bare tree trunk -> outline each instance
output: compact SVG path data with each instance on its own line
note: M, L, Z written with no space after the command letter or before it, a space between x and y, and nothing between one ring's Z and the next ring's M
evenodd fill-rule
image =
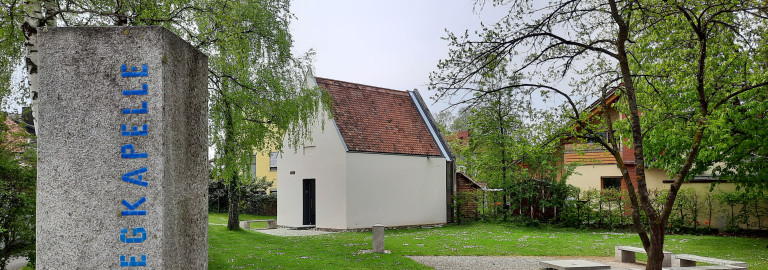
M650 233L650 246L646 249L648 256L648 261L645 269L654 270L661 269L663 261L664 256L663 251L664 240L665 234L666 220L655 223L651 223L649 227Z
M643 135L633 78L630 69L625 44L629 39L629 26L620 13L616 1L609 0L612 16L618 27L617 53L616 57L618 61L623 83L625 88L626 98L630 112L629 118L631 127L635 160L635 173L637 186L636 190L623 164L619 164L622 168L622 174L627 187L632 205L634 226L639 235L644 248L648 254L648 262L646 269L656 270L660 268L663 258L657 255L663 246L664 236L664 227L659 232L659 226L666 225L666 218L661 219L650 202L645 177L645 168L643 148ZM649 229L651 233L650 240L640 221L639 214L641 210L645 213L649 223ZM619 156L617 152L614 156Z
M759 197L756 197L754 200L755 212L757 220L757 229L759 230L762 228L760 211L759 204Z
M39 55L37 45L37 37L39 32L46 27L56 27L56 23L52 16L57 8L56 4L51 0L26 0L24 3L24 21L21 27L26 39L24 45L28 51L25 60L25 68L27 72L27 78L29 94L31 101L31 106L33 117L33 123L38 133L40 128L37 124L38 115L37 104L39 85L38 71Z
M239 196L240 194L238 184L238 178L236 173L229 182L228 189L228 219L227 226L228 230L234 230L239 229L239 204L240 200Z
M233 167L235 162L224 162L225 166L224 170L231 173L231 178L228 184L228 219L227 226L228 230L235 230L239 229L239 207L240 199L238 171ZM225 127L225 146L223 158L230 159L234 159L236 154L236 137L231 114L232 110L225 97L223 97L227 112Z
M507 175L508 161L506 155L506 134L504 126L504 119L502 115L501 109L501 96L498 96L496 113L497 119L499 126L500 137L498 146L501 147L501 151L502 181L502 186L507 186ZM504 212L504 221L509 219L511 209L507 202L508 192L509 191L505 191L504 194L503 206L502 208Z
M25 46L27 50L27 54L25 60L25 66L28 78L27 78L29 93L32 100L31 106L32 110L34 126L38 128L37 122L38 116L37 104L38 90L38 82L39 84L37 65L39 62L39 55L37 45L38 30L41 25L42 18L43 18L41 2L38 0L26 0L24 3L24 8L25 18L24 22L21 26L26 39Z

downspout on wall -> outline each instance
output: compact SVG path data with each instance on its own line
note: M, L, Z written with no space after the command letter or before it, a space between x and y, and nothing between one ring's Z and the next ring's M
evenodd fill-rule
M456 183L455 162L455 158L448 144L432 116L417 89L413 91L408 91L414 103L428 127L436 143L446 159L446 218L448 223L453 223L454 212L453 201L457 188Z

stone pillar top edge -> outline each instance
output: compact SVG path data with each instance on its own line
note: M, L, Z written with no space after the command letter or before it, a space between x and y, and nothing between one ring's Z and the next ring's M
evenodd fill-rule
M183 43L188 45L192 49L203 55L207 62L208 55L204 53L197 48L191 45L188 41L184 40L176 34L171 31L165 27L154 25L149 26L73 26L61 27L47 28L42 31L40 35L51 35L56 34L62 32L71 32L94 31L103 32L104 30L121 31L157 31L166 32L161 34L184 41Z

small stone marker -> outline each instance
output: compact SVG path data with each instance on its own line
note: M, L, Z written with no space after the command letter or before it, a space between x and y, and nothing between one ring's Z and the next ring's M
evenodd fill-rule
M53 29L40 34L38 150L37 214L37 269L207 269L207 237L207 57L171 32L161 27L66 27Z
M384 225L380 224L374 224L372 230L372 251L375 253L385 253L385 242L384 233L385 229Z
M547 269L570 270L593 270L610 269L610 266L603 264L585 260L554 260L552 261L541 261L540 264L543 268Z
M238 222L240 223L240 228L246 230L250 230L250 221L242 221Z

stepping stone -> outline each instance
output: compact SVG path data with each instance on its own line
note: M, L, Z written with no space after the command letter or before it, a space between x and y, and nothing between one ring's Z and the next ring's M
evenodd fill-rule
M585 260L554 260L552 261L541 261L540 264L543 267L547 269L568 270L591 270L610 269L610 266L603 264Z

